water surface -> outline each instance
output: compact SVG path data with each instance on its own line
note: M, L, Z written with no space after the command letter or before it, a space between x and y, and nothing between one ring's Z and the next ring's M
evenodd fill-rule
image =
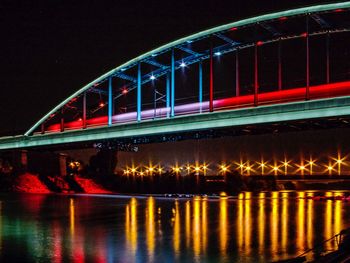
M295 256L340 232L343 228L350 227L350 203L341 201L315 201L296 198L302 196L316 194L309 192L275 192L255 194L244 193L234 200L223 198L211 200L198 197L185 200L181 200L147 197L143 198L131 197L36 195L26 194L22 195L6 194L0 195L0 262L7 262L266 262ZM322 249L329 251L337 248L336 240L323 244ZM340 193L329 192L328 196Z

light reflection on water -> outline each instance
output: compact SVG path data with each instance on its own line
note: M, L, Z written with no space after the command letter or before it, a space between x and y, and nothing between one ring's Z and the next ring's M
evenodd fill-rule
M350 203L337 200L317 201L301 199L297 197L313 196L313 192L273 192L260 194L243 193L235 200L224 197L214 200L197 197L186 200L147 198L123 198L80 196L75 197L40 195L0 195L0 261L45 262L165 262L171 261L184 262L263 262L283 259L298 255L325 239L329 238L349 226ZM324 244L324 250L333 250L337 248L336 241ZM339 193L327 192L327 196L339 195Z

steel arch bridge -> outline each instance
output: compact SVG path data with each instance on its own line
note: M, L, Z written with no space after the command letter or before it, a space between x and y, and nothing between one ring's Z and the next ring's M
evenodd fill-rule
M57 144L166 134L226 127L333 117L341 118L350 115L350 65L347 59L350 49L346 49L350 35L350 1L332 4L320 5L267 14L223 25L182 38L141 55L111 70L78 90L55 107L31 127L24 135L0 138L0 149L21 148ZM226 61L230 66L223 67Z

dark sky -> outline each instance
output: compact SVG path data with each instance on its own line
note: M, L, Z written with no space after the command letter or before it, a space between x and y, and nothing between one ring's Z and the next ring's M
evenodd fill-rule
M140 0L96 1L61 1L57 0L43 1L2 1L0 3L0 17L1 39L0 43L1 79L0 134L14 134L29 127L63 99L84 85L110 69L144 52L181 37L215 26L258 14L320 3L326 3L330 1L295 0L291 1L271 0L219 0L215 1L155 0L144 1Z

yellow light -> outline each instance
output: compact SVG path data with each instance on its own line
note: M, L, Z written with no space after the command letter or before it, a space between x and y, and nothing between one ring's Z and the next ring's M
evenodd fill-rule
M277 171L278 169L277 165L276 167L275 165L273 168L274 171Z
M312 161L310 161L309 164L312 165L315 163Z
M342 164L343 160L342 162L342 159L338 159L336 160L338 164Z
M227 196L226 192L220 192L220 197L226 197Z
M300 170L304 170L305 168L306 167L302 165L301 167L300 165Z
M221 168L222 171L227 171L227 167L223 166Z
M244 168L244 166L245 165L241 164L240 163L239 168Z
M144 174L144 172L140 172L140 175L143 176Z
M200 167L196 166L195 169L195 170L197 173L200 169Z
M262 163L261 162L260 167L264 168L262 167L265 167L265 165L266 164Z
M327 168L329 171L333 170L333 167L332 166L328 166Z
M283 162L284 167L285 166L288 166L289 164L289 163L285 161L286 162Z
M208 169L208 165L205 165L205 163L202 167L204 172Z
M149 172L153 172L154 168L153 167L149 167L148 171L149 169Z
M134 173L137 171L135 170L137 169L133 168L130 170Z
M173 171L177 173L179 173L181 169L181 167L176 167L178 166L174 167L173 166Z
M250 165L249 167L248 165L246 168L247 171L250 171L251 169Z

